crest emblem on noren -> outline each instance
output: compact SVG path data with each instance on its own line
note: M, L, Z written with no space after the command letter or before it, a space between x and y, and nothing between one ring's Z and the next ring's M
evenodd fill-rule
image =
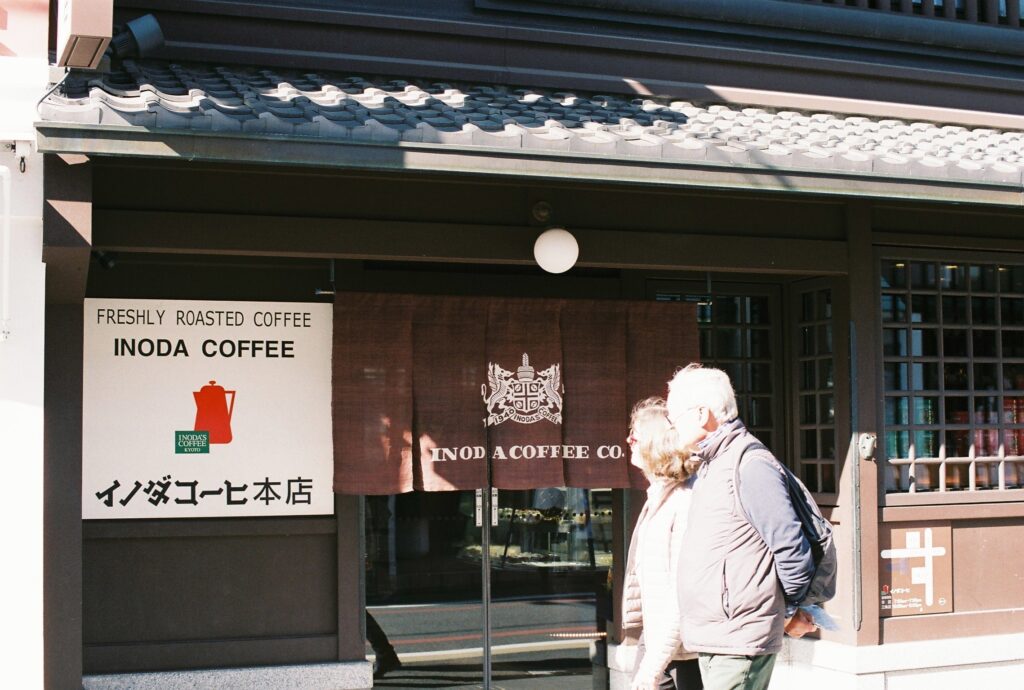
M556 424L562 424L562 398L564 388L561 382L560 366L556 363L538 373L530 364L528 354L524 353L522 357L522 365L514 372L504 369L496 363L488 363L488 384L481 385L481 393L489 414L483 421L486 426L495 426L510 419L523 424L529 424L545 419Z

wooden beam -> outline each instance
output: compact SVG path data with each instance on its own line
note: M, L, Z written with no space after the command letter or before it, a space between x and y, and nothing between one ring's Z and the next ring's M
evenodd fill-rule
M206 254L525 265L533 265L533 244L540 230L531 227L395 221L115 210L100 210L95 213L95 246L105 251L122 252ZM580 245L579 266L601 268L740 271L816 275L845 273L847 261L845 241L787 239L784 243L775 238L570 228Z

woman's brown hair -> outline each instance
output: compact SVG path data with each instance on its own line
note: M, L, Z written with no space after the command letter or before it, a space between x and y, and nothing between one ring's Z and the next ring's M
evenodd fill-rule
M665 401L659 397L651 397L637 403L632 412L630 427L637 442L635 449L639 456L642 468L648 476L661 477L676 481L683 481L691 475L697 464L691 460L691 453L689 449L682 448L676 431L668 419Z

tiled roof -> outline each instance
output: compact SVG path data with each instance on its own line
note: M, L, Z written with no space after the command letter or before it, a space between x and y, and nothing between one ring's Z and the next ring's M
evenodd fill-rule
M516 88L382 80L257 68L125 61L118 70L105 75L76 73L69 76L61 95L53 94L39 107L43 121L136 127L157 130L220 132L383 144L410 142L516 150L527 154L574 153L642 160L721 163L765 169L815 170L982 183L1021 184L1024 167L1024 132L864 117L703 104L619 95L601 95Z

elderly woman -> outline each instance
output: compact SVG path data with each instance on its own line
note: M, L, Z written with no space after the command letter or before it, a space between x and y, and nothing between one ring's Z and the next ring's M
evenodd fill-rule
M633 532L625 574L623 598L623 632L632 638L641 633L631 690L692 690L702 688L697 656L682 647L677 591L676 564L690 506L689 476L693 468L688 454L681 452L676 433L669 422L664 401L659 398L651 398L638 403L632 413L628 442L631 452L631 462L641 470L649 481L646 500Z

